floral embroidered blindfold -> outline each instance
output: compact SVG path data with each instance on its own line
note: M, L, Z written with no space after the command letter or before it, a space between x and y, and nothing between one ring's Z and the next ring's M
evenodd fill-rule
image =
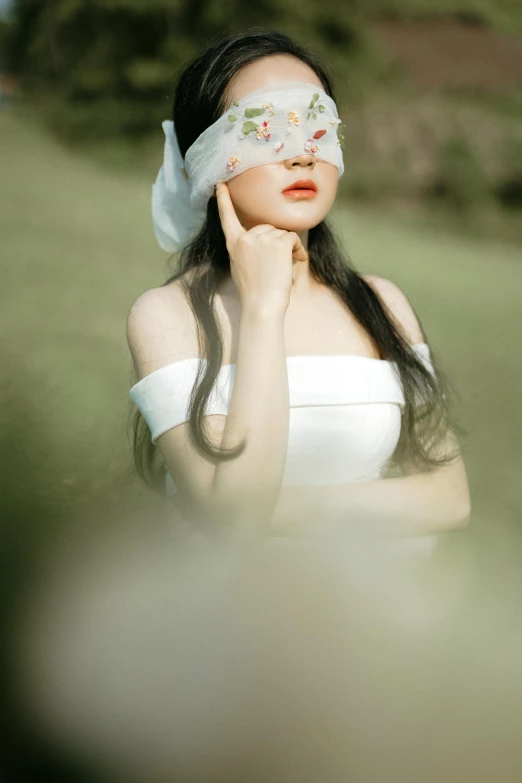
M308 153L337 167L340 178L344 171L342 152L344 145L343 124L339 118L335 102L321 89L315 85L300 81L289 81L252 92L232 104L223 115L200 135L187 151L184 161L180 153L173 123L169 121L162 122L166 138L164 162L153 189L152 209L155 234L161 246L168 251L177 251L202 227L208 202L218 181L226 181L248 169Z
M195 205L211 197L216 181L225 181L253 167L271 163L301 154L312 153L320 160L330 163L338 167L340 177L343 172L342 146L344 140L335 102L315 85L297 81L280 83L273 87L255 91L237 101L211 126L205 130L188 150L185 157L185 170L191 183L191 202Z

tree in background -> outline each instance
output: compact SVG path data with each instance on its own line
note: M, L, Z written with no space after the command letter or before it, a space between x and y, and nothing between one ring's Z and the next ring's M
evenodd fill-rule
M70 141L109 142L117 157L130 151L136 161L135 142L153 135L157 152L161 121L169 117L174 89L180 72L210 40L261 26L283 31L317 52L329 66L336 84L339 110L345 124L346 156L350 161L350 175L341 181L342 194L352 199L411 204L422 201L463 213L496 205L505 211L518 212L522 205L520 120L522 108L522 5L511 0L311 0L259 0L254 4L238 0L13 0L3 66L17 77L21 95L28 98L60 136ZM140 161L147 162L147 153L140 152Z
M286 32L326 56L334 73L346 72L348 60L357 60L365 45L361 21L361 0L346 0L341 7L336 0L288 0L283 7L279 0L258 0L255 6L236 0L93 0L19 0L15 4L8 54L11 69L19 75L25 91L42 106L54 126L69 137L93 139L118 135L139 136L155 128L168 114L178 71L213 37L241 31L257 24Z

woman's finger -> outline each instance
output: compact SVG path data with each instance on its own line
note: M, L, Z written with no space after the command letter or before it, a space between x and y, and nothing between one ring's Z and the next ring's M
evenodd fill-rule
M293 242L292 255L294 259L302 261L309 261L309 255L303 245L299 235L294 232L290 232Z
M229 190L225 183L218 183L216 186L216 193L219 215L227 243L227 245L234 245L240 235L246 232L238 218L231 200Z

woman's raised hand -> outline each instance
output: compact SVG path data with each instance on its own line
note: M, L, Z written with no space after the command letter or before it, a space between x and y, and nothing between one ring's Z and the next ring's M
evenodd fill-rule
M269 224L257 225L247 231L240 223L231 200L228 186L224 183L218 183L216 190L218 209L230 259L231 275L238 290L242 306L255 311L261 307L264 311L273 307L276 313L281 307L285 312L290 301L292 282L292 259L301 261L308 260L308 255L297 233L277 228Z

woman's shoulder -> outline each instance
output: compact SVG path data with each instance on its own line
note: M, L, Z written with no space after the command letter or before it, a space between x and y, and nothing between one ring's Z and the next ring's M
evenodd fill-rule
M396 283L386 278L374 275L366 275L360 274L361 278L370 285L393 318L399 323L409 343L414 344L424 342L425 338L417 315L407 296Z
M157 314L166 317L176 319L184 312L185 306L188 304L182 288L179 278L166 284L146 290L144 293L140 294L130 307L128 318L131 324L136 321L147 320Z
M184 292L180 280L176 279L162 286L150 289L141 294L131 306L127 317L126 330L127 341L131 352L138 377L141 378L153 371L173 362L198 355L197 332L193 314Z

